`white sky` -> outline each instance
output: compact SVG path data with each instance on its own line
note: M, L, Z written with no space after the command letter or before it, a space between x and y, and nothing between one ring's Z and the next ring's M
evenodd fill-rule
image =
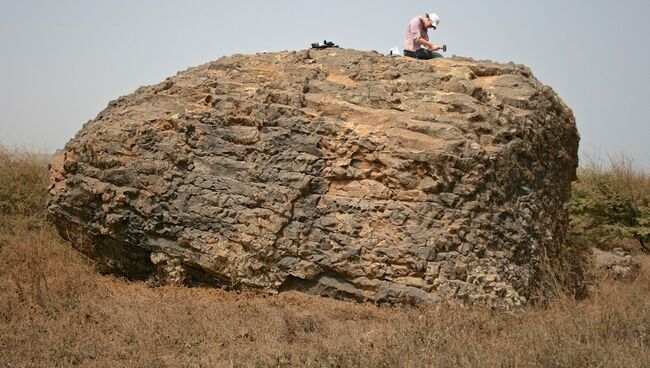
M546 1L482 0L405 1L369 0L292 1L122 0L0 0L0 144L50 152L61 147L89 120L105 107L110 100L132 92L139 86L157 83L180 70L235 53L302 49L317 41L333 40L343 47L386 52L393 46L401 46L406 23L414 16L431 11L442 17L438 31L430 32L432 41L449 45L449 54L527 64L539 79L554 88L574 111L582 138L582 153L605 157L609 154L627 153L646 169L650 169L650 112L650 32L647 25L650 18L650 0L605 1L601 0Z

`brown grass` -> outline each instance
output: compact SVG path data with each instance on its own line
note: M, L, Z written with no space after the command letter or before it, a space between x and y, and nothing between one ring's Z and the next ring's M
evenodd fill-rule
M445 305L405 309L382 309L369 305L348 303L299 294L289 294L267 297L245 292L232 293L211 289L170 287L154 288L98 274L90 263L61 240L43 218L46 167L38 157L12 154L10 159L0 156L2 183L0 198L11 196L11 206L2 207L0 230L0 367L412 367L647 367L650 358L650 257L640 256L642 271L640 278L631 283L603 282L588 299L578 302L571 298L557 299L546 309L526 309L514 312L498 312L483 308Z

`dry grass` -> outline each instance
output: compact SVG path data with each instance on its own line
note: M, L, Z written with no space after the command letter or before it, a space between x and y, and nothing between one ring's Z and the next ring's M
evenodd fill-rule
M49 156L24 152L11 152L0 145L0 231L13 231L13 222L17 220L22 223L26 223L32 226L43 226L45 217L45 191L48 177L47 162Z
M242 292L238 294L209 289L166 287L152 289L141 283L134 283L98 274L89 262L60 240L43 218L45 176L46 168L39 158L12 154L11 158L1 157L2 184L0 198L13 198L2 209L0 231L0 367L416 367L647 367L650 357L650 257L638 257L642 264L641 277L632 283L603 282L587 300L558 299L545 309L527 309L506 313L483 308L446 305L406 309L386 309L297 294L268 297ZM18 189L21 194L9 193Z

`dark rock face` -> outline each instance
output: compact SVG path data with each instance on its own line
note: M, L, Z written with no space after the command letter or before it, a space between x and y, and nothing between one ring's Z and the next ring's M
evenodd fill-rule
M549 87L541 85L524 66L458 59L441 59L425 62L349 50L324 50L227 57L186 71L114 101L80 131L52 161L49 213L63 236L110 271L136 278L158 277L163 282L203 283L228 287L252 287L274 292L296 289L343 298L391 303L460 299L508 306L524 304L550 253L563 241L567 224L565 206L577 165L578 136L572 113Z

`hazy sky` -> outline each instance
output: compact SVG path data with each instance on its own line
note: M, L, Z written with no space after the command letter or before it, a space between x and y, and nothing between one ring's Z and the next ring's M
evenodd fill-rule
M581 151L601 156L626 152L650 170L650 113L649 109L650 95L650 0L572 0L521 1L507 0L381 1L375 0L286 1L128 0L0 0L0 144L52 151L61 147L111 100L135 90L139 86L157 83L180 70L235 53L304 49L315 41L333 40L343 47L386 52L393 46L401 47L406 24L414 16L430 11L438 13L441 19L439 29L429 33L434 42L448 44L450 54L527 64L542 82L551 86L574 111L581 136Z

